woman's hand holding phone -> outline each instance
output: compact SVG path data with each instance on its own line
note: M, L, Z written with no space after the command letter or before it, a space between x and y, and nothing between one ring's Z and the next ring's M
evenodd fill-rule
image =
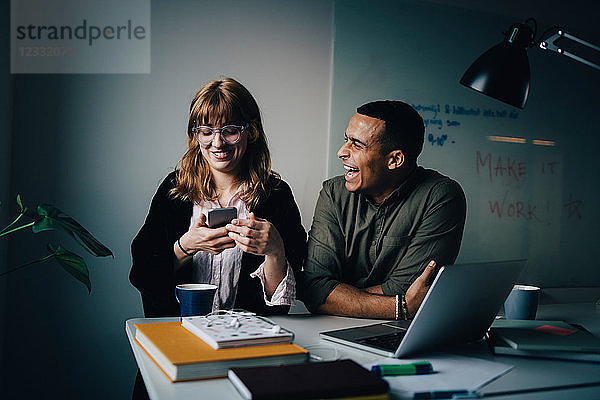
M242 251L258 255L271 256L280 258L285 257L285 253L283 241L275 226L265 219L255 217L254 213L250 213L250 219L235 219L224 227L229 231L229 237L235 241L237 245Z
M212 228L208 226L204 215L200 216L189 230L182 236L180 241L187 253L194 253L198 251L203 251L213 254L218 254L228 248L239 247L243 252L280 259L285 259L285 253L283 241L275 226L265 219L255 217L252 212L249 219L234 219L223 227ZM227 209L218 209L209 211L217 211L221 213ZM211 219L216 222L216 217Z
M215 228L209 228L206 223L206 218L202 213L199 218L194 223L190 229L181 237L180 241L187 253L195 253L198 251L204 251L214 255L221 253L224 250L228 248L232 248L236 246L236 242L228 236L229 231L225 227Z
M265 278L264 285L265 294L270 298L273 294L280 283L286 275L287 265L283 240L274 225L267 220L260 218L256 218L254 214L250 213L249 219L234 219L231 224L225 225L229 232L229 237L235 240L236 246L245 252L261 256L265 256L265 261L263 269Z

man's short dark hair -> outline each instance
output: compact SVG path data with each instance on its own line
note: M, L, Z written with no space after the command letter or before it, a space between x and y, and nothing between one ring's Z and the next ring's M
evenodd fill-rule
M416 163L417 157L421 152L423 147L425 130L423 120L419 114L409 105L401 101L394 101L387 100L383 101L376 101L365 104L357 108L357 113L384 121L385 123L385 130L380 134L379 141L383 153L386 154L394 150L402 150L407 162L410 164Z

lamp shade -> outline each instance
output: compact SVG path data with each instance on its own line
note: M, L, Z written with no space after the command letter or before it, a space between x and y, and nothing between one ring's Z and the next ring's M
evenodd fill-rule
M527 25L519 24L514 24L506 35L505 40L491 48L482 55L469 67L460 80L461 84L474 90L516 107L523 109L528 96L530 79L530 68L526 50L533 40L533 32Z

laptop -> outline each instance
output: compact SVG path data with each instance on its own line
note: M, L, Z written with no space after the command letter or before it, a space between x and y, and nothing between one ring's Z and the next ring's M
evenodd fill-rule
M320 332L320 338L365 350L385 356L398 358L414 354L432 351L449 345L468 342L481 339L492 323L500 308L525 266L526 260L507 261L464 264L445 266L440 269L413 320L409 321L393 321L350 328Z

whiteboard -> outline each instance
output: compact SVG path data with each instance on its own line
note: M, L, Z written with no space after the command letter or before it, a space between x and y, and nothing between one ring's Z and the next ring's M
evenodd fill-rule
M503 39L502 32L517 21L494 15L423 2L395 1L379 1L336 2L333 89L328 171L330 177L344 173L336 154L343 142L343 135L349 119L360 105L373 100L398 99L411 104L424 118L426 129L424 150L418 161L421 166L435 169L455 179L463 186L467 199L467 220L458 262L489 261L523 258L530 260L519 282L547 287L600 285L600 270L596 255L600 242L596 234L600 219L596 201L599 197L598 177L600 156L596 151L599 131L596 121L600 113L600 72L581 64L539 49L529 49L529 56L532 73L530 96L523 111L482 95L460 85L459 80L466 68L483 52Z

